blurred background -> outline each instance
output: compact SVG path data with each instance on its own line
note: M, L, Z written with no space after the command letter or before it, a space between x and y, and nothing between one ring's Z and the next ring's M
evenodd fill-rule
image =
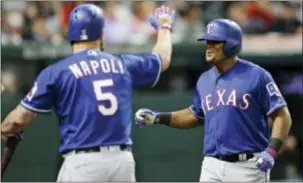
M105 49L109 52L116 53L146 53L151 51L157 34L145 20L159 4L166 4L178 11L173 31L174 52L171 68L161 76L159 84L154 88L137 90L134 95L134 110L143 107L164 111L170 111L185 108L191 104L196 81L201 73L210 68L204 61L205 44L195 42L205 29L205 25L213 19L223 17L232 19L239 23L244 32L244 41L243 50L240 56L264 67L271 73L279 86L288 103L293 121L291 132L271 173L273 181L293 181L302 180L302 47L302 2L244 1L246 2L220 1L187 2L181 1L110 1L89 1L102 7L106 18L104 34ZM40 71L47 66L70 54L71 48L65 39L69 13L76 5L87 2L83 1L52 2L48 1L22 1L10 0L1 2L1 80L6 89L2 95L1 106L2 118L19 103L20 99L29 91L35 78ZM178 130L157 126L143 129L139 129L134 126L132 135L134 140L134 150L136 162L137 181L198 181L202 157L203 128L188 130ZM58 134L56 117L52 114L39 116L28 128L25 133L25 139L20 145L7 171L4 181L55 181L62 159L58 153L58 145L60 141Z

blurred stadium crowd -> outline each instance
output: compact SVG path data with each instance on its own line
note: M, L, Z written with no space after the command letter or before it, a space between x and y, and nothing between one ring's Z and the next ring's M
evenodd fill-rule
M155 33L146 20L148 16L152 14L154 9L160 4L168 4L176 9L177 13L177 17L174 27L173 37L174 43L184 42L188 41L191 42L197 38L204 30L205 25L212 19L220 17L226 17L234 20L240 24L246 34L262 34L276 32L276 33L291 34L302 32L302 9L301 2L285 2L255 1L236 2L228 1L223 2L217 1L196 2L176 1L119 1L111 0L107 1L89 2L97 4L104 9L104 13L106 18L104 33L105 43L114 44L122 44L124 43L137 45L144 44L155 38ZM66 31L69 13L78 4L85 3L85 1L67 2L51 1L21 1L11 0L2 2L1 21L2 27L1 34L2 44L19 44L24 40L35 40L41 42L50 42L56 44L60 44L64 39Z

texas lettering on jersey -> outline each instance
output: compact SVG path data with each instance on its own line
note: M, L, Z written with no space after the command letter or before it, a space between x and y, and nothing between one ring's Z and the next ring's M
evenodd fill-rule
M230 90L232 91L225 89L217 89L215 94L217 95L215 97L218 99L216 103L213 103L213 97L214 97L211 93L207 94L201 102L202 109L206 112L208 112L218 107L223 106L231 106L244 110L248 108L250 104L249 98L250 100L251 96L249 93L245 93L244 95L239 96L236 89ZM239 97L240 101L238 99Z
M204 123L204 155L226 155L244 152L261 152L267 147L270 136L270 131L267 119L270 116L277 110L287 105L283 97L269 72L262 68L250 62L240 59L230 71L219 77L214 68L202 74L197 83L193 103L190 108L194 115L202 119Z

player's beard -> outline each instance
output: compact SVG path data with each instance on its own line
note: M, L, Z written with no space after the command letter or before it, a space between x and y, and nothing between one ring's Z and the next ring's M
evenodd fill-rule
M206 58L206 62L209 64L214 65L216 59L214 58L216 57L211 57L213 58Z
M223 60L226 59L226 58L223 52L223 44L218 44L216 45L207 47L205 51L205 59L207 63L211 65L215 65L219 63Z
M220 65L221 63L222 65L222 61L223 62L227 59L229 59L227 57L223 56L218 57L214 56L212 58L208 58L208 60L206 57L206 62L211 65L216 66Z
M205 58L207 63L212 65L216 65L216 64L221 62L221 61L226 59L226 57L224 56L219 56L215 54L214 54L210 56L207 56L206 54L206 58Z
M208 64L214 65L218 62L217 61L221 60L222 55L220 55L220 50L215 48L216 49L207 49L205 53L205 59Z
M205 55L205 59L207 63L212 64L214 63L216 59L216 55L213 53L209 55L208 54L206 51Z

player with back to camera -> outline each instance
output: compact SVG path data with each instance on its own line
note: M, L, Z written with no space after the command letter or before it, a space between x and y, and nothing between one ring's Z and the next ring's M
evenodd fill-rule
M129 54L113 55L102 50L102 35L104 24L104 19L102 11L99 7L92 4L83 4L74 8L69 16L68 39L72 46L73 54L56 63L49 66L40 72L32 89L16 108L7 116L1 126L1 139L6 139L24 131L25 127L35 118L38 113L50 113L53 107L59 121L60 134L61 138L60 152L65 159L56 181L135 181L135 164L131 150L132 141L130 137L132 108L132 94L134 88L152 86L156 84L161 73L169 67L172 51L171 30L175 12L166 6L162 6L156 9L154 15L150 20L151 25L158 31L157 41L153 49L153 53L147 54Z
M142 126L156 124L161 124L180 129L191 129L204 124L204 158L201 169L200 181L269 181L269 171L273 167L277 154L288 134L291 126L291 117L285 101L273 79L269 72L257 65L237 57L242 47L242 32L240 26L233 21L226 19L215 19L208 24L206 32L198 41L206 40L206 61L214 66L202 74L197 82L192 105L188 108L173 112L155 112L149 109L140 109L135 113L136 124ZM274 121L271 133L270 131L269 121Z

